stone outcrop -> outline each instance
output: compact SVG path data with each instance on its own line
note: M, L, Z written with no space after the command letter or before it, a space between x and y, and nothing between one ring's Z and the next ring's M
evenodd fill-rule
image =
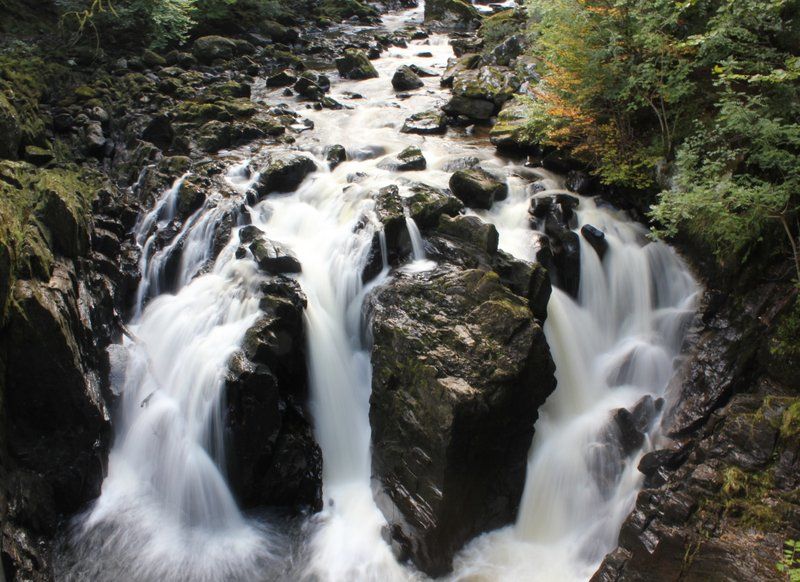
M800 499L797 495L800 471L800 404L795 385L785 383L800 370L799 362L771 351L779 326L794 298L786 285L770 282L741 285L735 295L708 293L702 311L703 315L692 332L694 344L670 386L662 429L673 439L670 444L645 455L638 466L645 479L635 507L621 528L618 548L607 556L593 578L593 582L664 580L777 580L775 565L780 561L784 540L800 538Z
M0 192L5 205L13 200L15 207L3 206L4 222L0 239L0 301L0 507L0 529L5 573L18 579L47 580L51 577L50 544L60 520L78 511L99 493L111 434L109 407L114 398L108 383L109 362L105 348L120 337L119 314L133 285L120 257L135 258L125 240L135 214L130 211L130 203L121 192L102 182L97 173L75 169L39 170L26 163L0 162ZM13 232L25 233L21 239L14 239Z
M307 375L303 316L306 300L296 281L274 276L262 285L261 309L265 312L246 333L242 350L230 360L224 403L229 482L243 507L270 506L284 506L295 510L304 506L316 511L321 508L322 456L313 436L310 417L306 410L307 392Z
M428 234L429 256L440 264L434 271L410 275L398 274L387 284L374 292L368 300L373 339L373 388L369 415L373 430L373 471L387 496L382 502L399 553L431 576L448 573L454 553L471 537L514 521L524 483L527 458L538 408L555 387L554 368L544 336L527 300L511 291L511 279L516 278L518 291L526 285L522 271L512 275L514 260L496 254L496 231L489 225L475 224L476 217L449 218L441 214L442 227Z

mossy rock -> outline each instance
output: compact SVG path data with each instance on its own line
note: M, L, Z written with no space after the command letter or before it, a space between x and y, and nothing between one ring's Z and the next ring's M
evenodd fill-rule
M335 63L339 73L342 78L356 80L362 80L372 78L376 78L379 76L377 71L369 60L365 52L357 49L346 49L342 57L336 59Z
M470 3L463 0L428 0L425 4L425 11L424 16L425 22L436 22L446 27L461 30L474 30L479 26L482 19L481 14Z
M484 222L480 217L472 215L464 215L452 217L443 214L440 218L438 229L439 232L457 238L474 245L486 253L493 255L498 250L499 235L495 226L489 223Z
M192 49L193 56L203 63L209 64L217 60L228 60L235 56L237 49L236 43L232 39L216 35L210 35L196 39L193 44Z
M516 95L520 87L520 80L511 70L503 67L485 66L478 69L462 71L456 75L453 81L453 95L469 99L479 99L492 102L498 107L502 105Z
M528 107L524 101L518 98L514 98L506 103L497 116L496 124L490 129L490 142L498 148L511 151L516 150L525 151L535 149L539 144L527 127L528 113Z
M1 92L0 94L0 159L17 159L22 137L22 130L18 113L15 108Z
M437 225L441 216L456 216L464 207L463 203L457 198L448 192L421 183L413 184L410 188L412 195L406 199L410 215L421 229L431 228Z

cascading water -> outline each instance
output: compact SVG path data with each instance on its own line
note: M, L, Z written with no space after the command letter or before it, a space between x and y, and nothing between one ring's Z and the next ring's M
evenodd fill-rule
M263 523L241 514L225 481L219 400L230 356L240 347L246 330L259 317L259 285L264 278L250 258L235 258L237 233L210 266L215 229L222 215L241 204L252 181L246 152L227 174L228 183L239 193L239 200L211 196L204 206L186 219L170 244L158 249L158 231L171 225L183 177L140 219L135 235L143 250L141 287L125 347L114 351L112 375L122 396L117 435L101 497L73 529L71 562L64 570L64 578L107 580L408 580L421 576L397 563L381 532L386 522L375 502L371 483L369 405L371 367L361 310L366 293L389 278L385 240L374 215L372 193L392 183L406 196L413 180L444 189L457 162L469 158L508 181L510 197L479 215L499 228L501 249L528 261L535 257L537 236L529 225L527 184L534 172L546 188L540 197L564 190L558 177L499 160L483 138L464 132L433 138L398 133L403 120L413 113L438 106L447 97L435 78L425 79L426 88L400 100L388 81L397 67L414 63L441 70L452 53L445 36L436 36L391 50L374 63L381 77L359 82L341 80L334 84L332 97L353 108L304 112L316 129L297 135L297 146L315 159L318 169L293 194L273 194L247 210L254 225L291 250L303 265L298 280L309 301L305 316L312 415L324 460L323 511L307 520L300 550L288 551L284 537ZM583 197L577 211L578 225L591 224L606 233L608 249L602 262L586 241L581 241L581 283L577 300L555 289L545 329L557 367L558 389L542 409L530 455L526 489L516 525L475 539L457 558L453 580L586 580L614 542L640 484L636 467L642 449L620 455L610 422L613 410L633 407L644 395L661 396L680 348L684 323L691 314L696 286L684 265L666 245L647 241L645 230L618 213ZM410 145L422 148L428 169L400 174L379 167L382 158L394 156ZM406 218L414 259L403 268L419 271L431 268L417 224ZM383 251L383 271L366 287L361 278L376 231ZM323 147L337 143L346 147L349 160L329 171L323 158ZM393 30L422 15L422 8L387 16L385 26ZM287 566L288 554L303 556ZM433 57L418 57L422 45Z
M576 231L589 224L604 232L608 247L602 260L586 240L581 236L580 286L577 299L555 288L549 304L545 331L556 366L557 389L540 411L528 466L528 477L516 525L475 540L462 554L456 566L457 578L496 580L588 580L606 553L614 548L620 526L633 505L641 480L636 465L658 434L656 417L647 422L652 429L645 445L625 454L618 444L622 437L612 423L612 413L620 409L632 409L640 402L647 405L662 396L673 371L673 361L679 354L685 330L693 315L698 288L683 262L663 243L648 241L646 230L617 211L598 205L593 198L580 198ZM535 260L535 239L522 235L530 198L524 186L512 180L509 198L482 215L497 226L500 236L500 247L524 259ZM545 190L536 195L542 197L566 193L556 176L538 169Z

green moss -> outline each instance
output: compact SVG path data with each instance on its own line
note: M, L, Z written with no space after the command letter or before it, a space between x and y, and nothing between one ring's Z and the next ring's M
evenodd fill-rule
M0 165L0 246L7 250L9 266L6 276L9 289L17 277L47 279L50 274L55 254L75 254L85 251L87 241L91 202L101 185L100 175L94 172L76 167L41 169L24 162L2 161Z
M523 12L513 9L505 10L484 18L478 33L484 40L484 52L489 52L509 37L522 32L526 24L526 19Z
M800 434L800 399L796 399L784 412L780 428L781 437L785 439L797 438Z

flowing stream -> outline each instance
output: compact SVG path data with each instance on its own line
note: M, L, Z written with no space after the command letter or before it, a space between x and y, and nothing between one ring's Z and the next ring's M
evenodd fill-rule
M72 580L403 580L424 578L397 562L380 532L386 521L376 505L371 481L369 407L371 368L362 312L364 294L391 276L388 266L365 288L360 278L376 228L371 192L395 183L403 194L413 181L444 188L458 163L468 157L509 182L509 198L478 215L497 226L502 249L524 260L534 260L538 235L529 224L529 182L542 180L543 196L564 191L560 177L499 158L484 137L469 130L450 130L446 136L425 137L398 132L407 116L440 105L448 96L436 77L425 78L425 87L401 99L389 83L397 66L414 63L441 72L452 52L445 36L434 35L403 48L392 47L374 63L381 77L360 82L334 79L331 96L349 107L340 111L304 109L300 101L290 104L314 123L314 129L297 135L297 146L319 166L293 194L274 194L247 209L254 224L295 253L303 268L298 280L309 301L305 316L313 419L324 459L323 512L310 517L302 529L301 550L268 519L242 515L225 481L220 404L228 360L258 315L260 273L251 258L236 258L237 233L209 267L215 227L224 212L241 204L252 179L247 169L259 146L234 152L227 179L242 195L238 201L211 194L203 207L186 220L174 243L183 245L176 287L168 290L163 282L169 250L158 248L157 235L174 215L181 177L140 220L135 234L143 250L142 279L126 345L112 350L112 382L121 395L117 434L101 496L72 529L73 553L62 577ZM589 223L605 232L609 248L603 261L581 237L581 284L577 299L554 289L545 330L557 367L558 388L543 407L530 454L526 487L516 525L476 538L457 558L453 580L587 580L607 552L614 548L621 523L631 508L640 484L637 461L659 435L654 430L642 448L627 456L620 454L608 420L615 409L633 407L643 396L661 397L672 372L687 320L692 316L697 286L683 263L668 246L648 240L646 230L618 211L581 197L575 229ZM428 169L400 174L379 167L380 162L411 145L422 148ZM418 227L407 218L414 258L404 269L431 269ZM322 150L333 143L345 146L349 160L329 171ZM389 30L421 19L422 7L385 16ZM262 96L271 102L295 101L262 88Z

